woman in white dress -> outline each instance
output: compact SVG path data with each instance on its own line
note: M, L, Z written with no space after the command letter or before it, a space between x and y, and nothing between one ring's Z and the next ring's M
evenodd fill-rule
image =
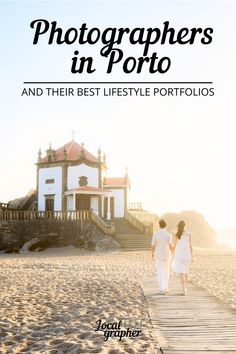
M185 229L186 225L184 221L180 221L177 226L178 228L177 232L175 236L174 245L174 254L172 262L172 267L173 271L180 274L181 283L183 291L181 295L185 295L187 294L187 290L188 272L190 264L193 260L193 252L191 238L191 233Z

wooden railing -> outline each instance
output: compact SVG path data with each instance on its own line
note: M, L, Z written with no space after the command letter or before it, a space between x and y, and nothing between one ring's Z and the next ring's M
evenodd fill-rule
M91 220L90 211L86 210L78 211L55 211L51 212L47 211L48 212L40 211L16 211L0 210L0 221L22 220L29 220L44 219L65 220Z
M126 209L125 214L125 216L126 220L130 223L136 228L143 234L148 235L152 235L153 233L153 224L148 222L143 222L138 219L128 211Z
M107 235L111 235L115 234L115 225L113 223L109 224L108 224L92 211L90 213L91 219L97 226L99 228Z
M115 225L112 223L108 224L96 215L92 210L76 211L55 211L51 212L37 211L18 211L0 210L0 221L24 220L37 220L41 219L62 220L92 220L106 235L111 235L115 233Z
M142 203L140 202L132 202L134 203L129 203L129 210L132 211L141 211L143 210L142 205Z

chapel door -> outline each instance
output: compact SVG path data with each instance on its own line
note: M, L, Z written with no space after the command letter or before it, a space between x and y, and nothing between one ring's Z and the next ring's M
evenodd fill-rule
M54 196L52 197L46 197L45 200L45 211L52 212L54 211Z
M89 210L90 208L90 196L86 195L81 195L77 194L76 197L76 210Z
M45 199L45 207L46 217L51 218L53 218L54 206L54 196L46 196Z

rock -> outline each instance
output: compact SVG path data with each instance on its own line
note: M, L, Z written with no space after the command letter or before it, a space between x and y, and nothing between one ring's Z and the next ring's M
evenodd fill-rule
M177 225L180 220L186 221L187 227L192 233L193 245L199 247L217 247L218 245L216 236L216 232L211 227L200 213L193 211L183 211L179 214L175 213L169 213L163 214L160 218L158 215L149 213L145 211L143 212L137 212L131 213L142 222L152 222L153 224L154 231L159 230L159 223L158 223L161 218L165 219L167 223L167 227L168 231L174 235L177 230Z
M44 251L44 248L40 247L37 248L33 251L35 252L39 252Z
M84 240L78 238L78 240L77 238L73 244L75 247L80 248L82 249L84 246Z
M105 237L107 238L103 238L97 242L96 247L96 251L100 252L104 251L113 250L117 250L121 249L121 247L119 243L113 239L109 237Z
M26 242L21 248L20 251L20 253L25 253L29 252L31 247L35 244L37 244L40 240L37 238L35 238L31 240Z
M48 240L44 239L43 240L39 240L29 247L30 252L31 251L35 251L40 248L42 250L49 248L50 248L50 243L49 245Z
M88 241L86 247L87 250L91 251L95 251L96 247L96 243L92 241Z
M90 220L68 221L36 219L38 220L14 220L0 224L0 251L14 252L18 252L19 249L21 253L32 251L39 251L53 247L63 247L71 245L81 249L86 249L92 251L99 250L103 251L110 250L114 250L120 248L119 244L109 236L103 235L102 231Z
M177 229L175 228L180 220L184 220L186 223L187 229L191 231L192 237L193 245L199 247L217 247L218 245L216 237L216 233L210 226L201 214L194 211L183 211L178 214L170 213L162 215L161 219L162 218L166 220L168 230L173 234L175 234Z

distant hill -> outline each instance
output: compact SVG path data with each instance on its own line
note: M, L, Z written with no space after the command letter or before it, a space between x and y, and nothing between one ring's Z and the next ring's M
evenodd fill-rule
M193 245L199 247L217 247L218 245L216 233L207 222L204 217L200 213L193 211L183 211L179 214L175 213L167 213L159 217L158 215L146 212L136 212L134 213L136 217L145 222L152 222L154 226L154 231L158 230L159 226L158 223L161 218L165 219L167 223L167 227L168 231L174 235L176 232L176 226L180 220L185 220L187 227L192 233Z

